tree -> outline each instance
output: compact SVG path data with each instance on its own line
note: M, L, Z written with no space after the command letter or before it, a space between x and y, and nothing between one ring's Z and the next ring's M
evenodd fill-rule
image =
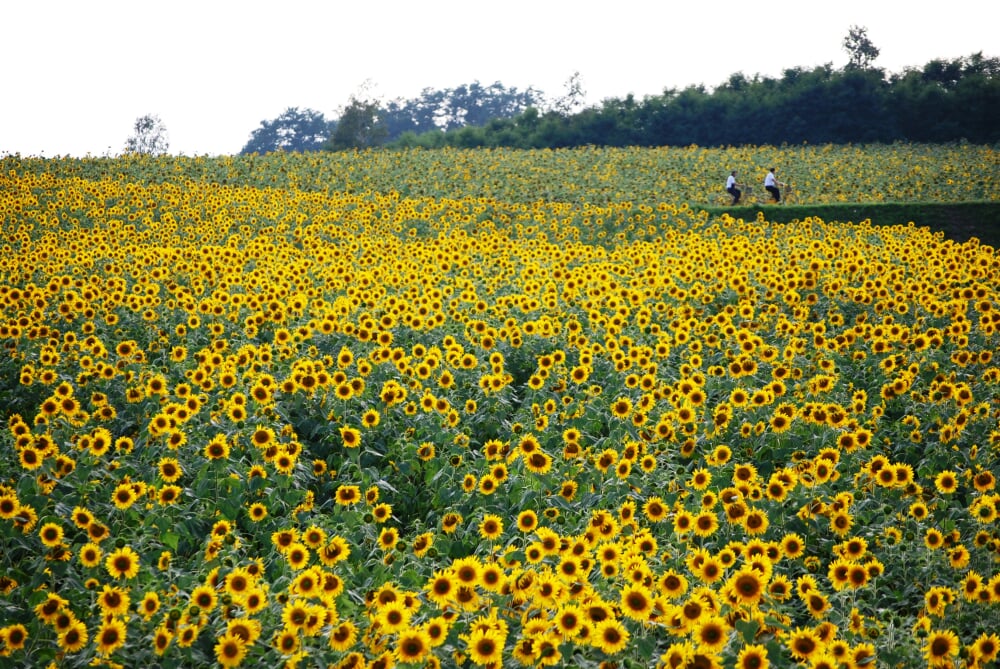
M380 145L385 141L387 134L385 127L379 122L379 103L373 100L363 99L352 95L348 104L342 111L337 121L336 127L327 147L335 151L370 148Z
M326 120L322 113L311 109L301 109L291 106L275 119L262 121L260 126L251 133L250 139L240 153L246 154L253 153L263 154L276 151L304 152L321 150L331 135L334 124Z
M469 126L480 127L495 119L509 119L521 114L529 108L542 106L543 94L532 87L522 92L515 87L507 88L500 81L486 87L475 81L452 89L424 89L418 98L408 100L396 99L379 108L379 120L386 130L388 140L396 140L405 132L422 133L456 130Z
M137 118L133 127L133 134L126 141L124 149L125 153L129 153L149 155L160 155L166 153L169 147L169 141L166 127L157 115L147 114Z
M869 38L867 34L867 28L853 25L842 43L849 56L849 62L845 69L869 69L874 60L879 56L880 51Z
M565 94L553 102L552 109L558 114L564 116L568 116L579 111L584 105L586 92L583 88L580 72L576 70L564 84L565 90Z
M540 107L545 100L541 92L533 88L521 91L514 87L507 88L500 81L487 86L481 85L477 80L472 83L445 92L445 99L437 114L437 123L446 130L468 126L483 126L493 119L502 118L512 118L521 114L531 107Z
M446 92L425 87L418 98L406 100L399 98L389 101L382 110L381 119L385 125L388 138L392 141L408 131L418 135L441 130L436 121L437 110L444 104Z

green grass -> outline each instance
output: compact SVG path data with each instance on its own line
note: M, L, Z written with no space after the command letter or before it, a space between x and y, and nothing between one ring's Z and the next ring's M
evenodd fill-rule
M726 213L736 218L753 221L762 211L765 219L774 222L788 222L814 216L826 221L858 222L868 220L875 224L884 226L912 224L944 233L945 237L963 242L975 237L985 244L1000 248L1000 203L985 201L958 203L906 202L829 204L770 204L732 207L691 204L692 208L706 211L714 218Z

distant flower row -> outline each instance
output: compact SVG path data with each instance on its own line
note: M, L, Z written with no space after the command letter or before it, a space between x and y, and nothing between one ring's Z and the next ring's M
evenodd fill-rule
M94 158L77 161L10 157L0 160L0 171L37 173L162 184L204 183L302 190L313 192L398 193L404 197L429 197L455 199L484 197L510 203L549 201L652 204L658 202L718 202L730 171L737 170L740 182L749 185L756 199L764 201L763 181L770 167L776 167L779 180L792 185L797 203L958 202L999 199L1000 156L995 147L965 144L944 145L900 143L889 145L808 145L725 148L592 148L564 150L459 149L379 151L360 153L274 153L264 156L241 156L225 158L185 157L158 157Z

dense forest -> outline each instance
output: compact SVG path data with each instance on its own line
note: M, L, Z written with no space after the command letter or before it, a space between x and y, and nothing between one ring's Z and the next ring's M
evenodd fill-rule
M969 142L988 145L1000 141L996 110L1000 108L1000 59L978 53L950 60L935 59L920 67L892 73L855 61L840 69L829 64L810 69L798 67L786 69L780 78L736 73L711 90L702 85L668 90L657 96L609 98L594 106L582 107L579 79L571 78L565 96L549 102L538 89L519 90L496 83L487 87L476 83L445 90L425 89L417 99L382 102L353 97L334 120L326 120L320 112L291 108L274 121L265 121L252 134L242 153L266 153L270 151L349 150L376 147L486 147L557 148L579 146L724 146L814 143Z

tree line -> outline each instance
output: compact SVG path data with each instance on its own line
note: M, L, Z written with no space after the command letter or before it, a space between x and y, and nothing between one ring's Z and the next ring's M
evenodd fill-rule
M778 77L736 73L710 91L702 85L664 91L660 96L609 98L596 105L583 107L579 74L567 82L567 94L550 102L538 89L519 90L496 83L486 87L477 82L452 89L426 89L417 98L384 103L354 95L335 119L327 120L320 112L290 108L277 119L260 123L242 152L348 150L378 147L466 147L564 148L578 146L723 146L813 143L969 142L989 145L1000 141L996 110L1000 108L1000 59L978 53L950 60L935 59L920 67L892 74L871 65L878 52L861 30L844 39L851 59L842 69L828 64L812 68L788 68Z

